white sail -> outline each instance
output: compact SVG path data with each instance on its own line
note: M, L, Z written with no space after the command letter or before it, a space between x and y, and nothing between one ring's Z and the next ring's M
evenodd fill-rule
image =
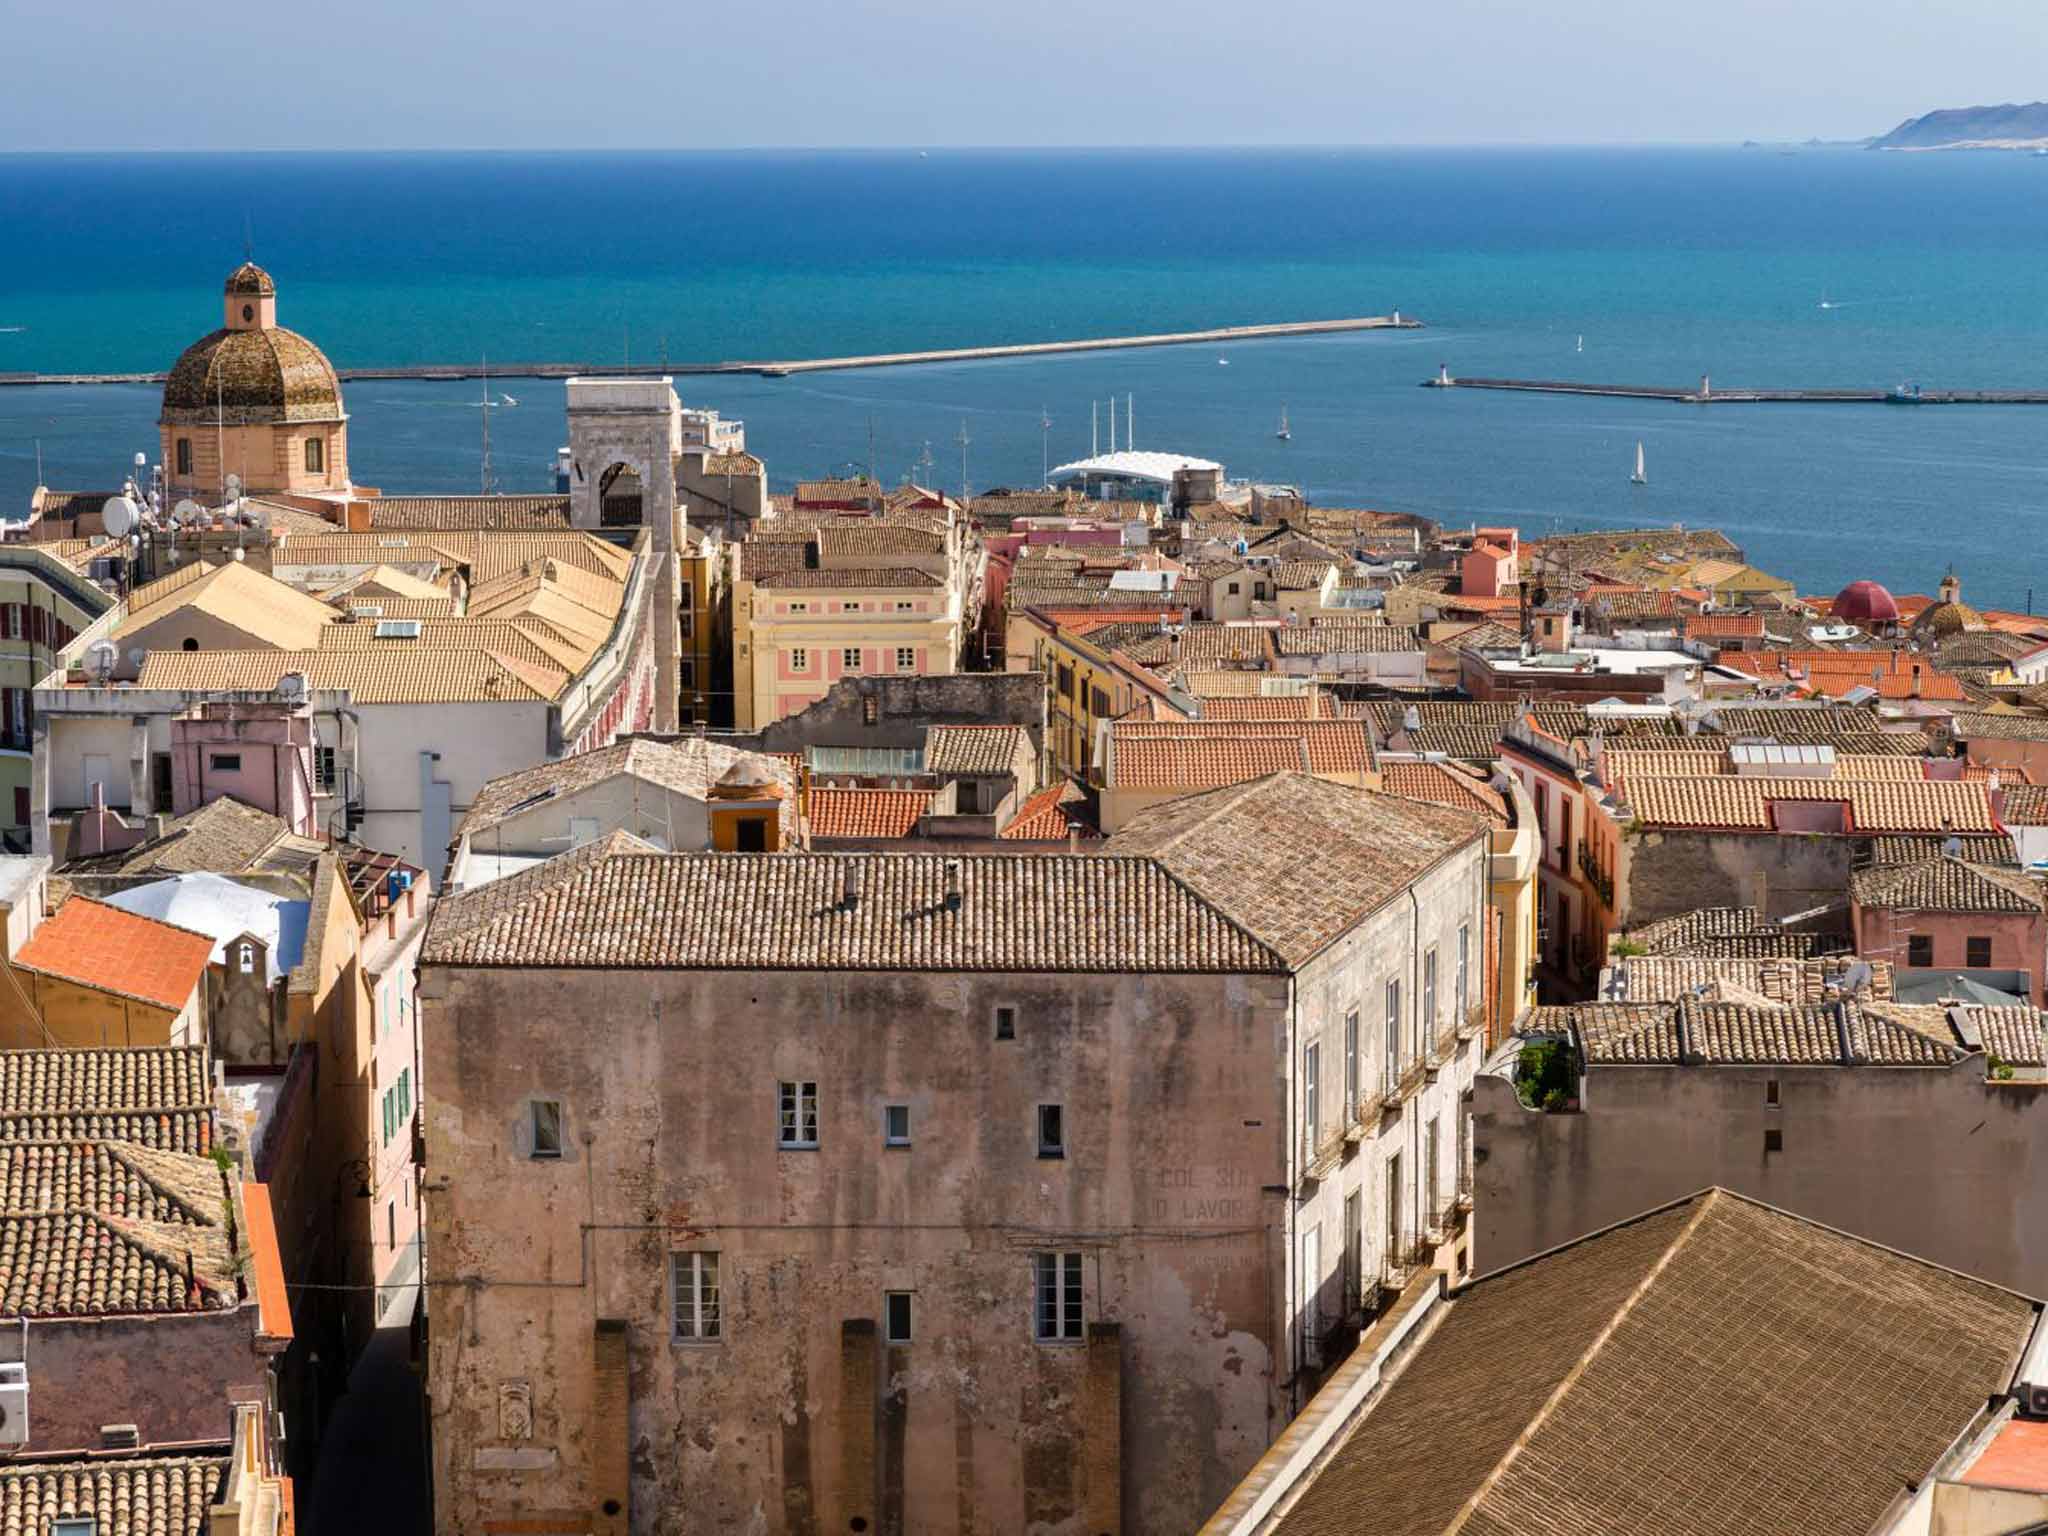
M1634 471L1631 476L1631 483L1640 485L1646 483L1645 457L1643 444L1639 439L1636 448Z

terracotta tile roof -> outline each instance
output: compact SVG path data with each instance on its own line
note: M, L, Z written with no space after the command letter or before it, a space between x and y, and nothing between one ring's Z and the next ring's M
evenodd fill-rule
M358 704L512 702L552 699L541 687L547 681L524 664L485 652L443 648L396 651L342 648L302 651L155 652L147 659L138 677L138 686L191 692L274 691L282 674L294 671L304 674L311 689L347 689Z
M1207 789L1236 784L1268 774L1309 771L1308 744L1301 735L1242 735L1240 727L1225 726L1229 734L1131 736L1119 733L1114 740L1108 786L1119 789ZM1122 732L1123 723L1112 729Z
M178 581L177 586L155 594L141 613L133 612L109 633L116 644L182 610L192 610L281 649L304 649L319 645L322 630L336 619L335 611L317 599L244 564L230 562L214 567L197 577L180 582L177 572L152 586Z
M919 819L930 810L932 791L852 788L815 785L808 795L808 814L811 834L814 840L849 839L900 839L910 837Z
M1281 561L1272 567L1271 574L1276 588L1285 591L1318 590L1332 571L1340 568L1338 562L1330 560L1290 559Z
M1426 725L1406 732L1405 737L1409 750L1475 762L1489 762L1499 755L1503 726L1476 723Z
M2048 826L2048 786L2026 785L2012 785L2004 790L2004 802L2001 818L2006 826Z
M848 569L828 570L800 568L749 572L757 587L864 590L895 590L928 589L944 585L939 577L916 568L901 567L882 569Z
M194 559L163 576L131 591L127 599L128 612L132 616L174 595L222 567L208 564L204 559Z
M851 478L825 479L799 482L793 496L798 505L805 502L878 501L884 499L884 491L879 482L862 477Z
M1204 696L1200 717L1204 722L1287 721L1325 720L1338 718L1332 700L1318 687L1293 693L1260 695L1254 691L1232 696ZM1260 681L1260 674L1252 673L1199 674L1205 678L1243 679L1255 690Z
M1589 1063L1680 1064L1680 1038L1683 1033L1687 1062L1728 1065L1776 1064L1946 1067L1964 1058L1942 1008L1856 1001L1813 1005L1760 1007L1680 999L1663 1004L1597 1003L1538 1009L1539 1029L1556 1027L1559 1015L1567 1015Z
M1425 650L1426 643L1417 629L1381 622L1322 623L1287 626L1274 631L1278 652L1281 656L1317 656L1400 653Z
M828 563L839 557L877 555L918 556L943 556L947 548L947 537L942 531L874 519L860 519L822 526L816 531L816 542L820 560Z
M1914 863L1942 855L1951 840L1946 836L1930 834L1874 838L1871 844L1873 862L1880 867ZM2017 868L2014 844L2009 834L1997 833L1954 838L1960 856L1972 864L2006 868Z
M1380 763L1381 787L1386 793L1409 799L1428 801L1481 816L1496 826L1507 826L1510 820L1506 798L1484 779L1447 763L1383 759Z
M1763 616L1752 613L1717 613L1687 614L1682 623L1682 632L1690 639L1711 640L1749 638L1762 638L1765 632Z
M212 1089L206 1046L0 1051L0 1142L83 1139L122 1141L170 1151L203 1154L213 1146Z
M1759 1001L1782 1005L1819 1004L1830 1000L1829 986L1837 988L1853 959L1846 955L1824 958L1742 958L1689 955L1636 956L1614 962L1619 989L1616 996L1634 1004L1674 1002L1705 987L1727 984L1756 996ZM1866 996L1884 1002L1893 996L1893 973L1890 961L1870 961L1872 976Z
M797 792L797 772L777 756L750 753L696 736L667 741L634 737L489 780L476 792L457 832L474 838L522 810L551 799L569 796L623 774L702 801L720 777L742 762L751 762L766 771L783 787L787 803L793 803Z
M1119 720L1111 725L1110 771L1116 787L1216 787L1267 772L1304 771L1327 776L1361 776L1371 771L1374 756L1363 722L1347 720L1275 720L1215 721L1205 720ZM1227 773L1228 777L1184 777L1186 772Z
M384 496L366 500L371 527L380 530L457 531L521 531L570 530L570 498L565 494L515 494L487 496Z
M1791 684L1819 695L1840 696L1866 686L1886 700L1962 701L1967 697L1958 680L1932 666L1931 661L1894 650L1847 652L1807 651L1721 651L1716 659L1719 665L1756 676L1761 681L1778 685Z
M1774 831L1770 807L1772 801L1834 801L1849 806L1849 831L1859 833L1987 832L1995 826L1986 786L1980 783L1835 781L1802 779L1653 777L1638 776L1629 781L1626 799L1636 825L1647 827L1706 828L1752 831Z
M1951 717L1951 730L1960 741L1987 740L2048 741L2048 717L2027 715L1971 714L1957 713Z
M42 923L14 958L17 966L175 1011L184 1007L204 977L213 946L212 938L75 895Z
M166 823L165 835L117 852L80 856L61 866L67 875L98 873L169 874L203 871L231 875L249 870L290 835L283 819L225 796Z
M616 835L474 890L453 893L437 903L422 953L423 965L622 969L1130 972L1280 974L1287 968L1281 956L1151 858L1053 854L657 854ZM843 902L849 864L860 869L860 899L849 909ZM959 904L948 901L949 870L959 882Z
M1468 847L1485 847L1487 825L1475 816L1294 773L1276 774L1145 809L1106 844L1109 855L1134 854L1150 858L1297 967L1384 904L1399 898L1410 882Z
M1797 1531L1803 1536L1866 1536L1907 1486L1920 1486L1993 1396L2003 1394L2040 1311L2030 1300L1716 1189L1452 1290L1444 1312L1351 1423L1273 1526L1277 1536L1356 1536L1357 1531L1533 1536L1602 1531L1724 1536Z
M92 1517L95 1536L208 1536L214 1499L233 1462L225 1455L196 1454L135 1459L73 1458L26 1462L0 1467L0 1530L11 1536L45 1536L59 1517Z
M1843 942L1810 932L1784 930L1764 918L1755 908L1708 907L1696 909L1629 930L1625 939L1652 955L1677 954L1739 958L1807 957L1846 947Z
M1853 872L1850 882L1851 896L1859 906L1888 910L1995 913L2041 915L2044 905L2040 881L2015 871L1977 866L1959 857L1938 855L1916 862Z
M230 1198L223 1171L211 1158L110 1142L0 1143L0 1307L7 1316L52 1317L213 1310L238 1305L237 1265L229 1237Z
M959 776L996 776L1016 773L1021 759L1028 761L1031 748L1028 734L1022 726L1005 725L997 726L935 726L927 728L924 764L926 773Z
M1731 743L1722 738L1709 738L1724 748L1719 752L1696 749L1699 738L1693 738L1694 746L1685 749L1667 748L1660 743L1646 748L1634 744L1608 749L1604 759L1607 774L1625 785L1639 778L1704 777L1741 777L1725 750ZM1878 782L1921 782L1927 779L1922 758L1899 755L1865 755L1846 753L1830 743L1794 743L1789 746L1822 763L1832 754L1831 772L1814 783Z
M1023 802L1014 818L998 835L1001 840L1067 843L1071 832L1078 830L1086 841L1098 840L1101 834L1085 816L1085 796L1073 784L1058 784L1039 791Z
M1978 1027L1987 1054L2015 1066L2048 1066L2048 1042L2044 1042L2044 1034L2048 1034L2048 1013L2027 1006L1973 1007L1963 1009L1964 1016Z
M705 473L713 475L750 475L760 472L764 466L760 459L748 452L741 451L719 454L706 454Z

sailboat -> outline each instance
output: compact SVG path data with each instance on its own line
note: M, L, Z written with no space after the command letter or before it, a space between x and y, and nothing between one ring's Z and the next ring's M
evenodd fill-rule
M1576 353L1583 353L1583 336L1582 334L1577 337Z
M1824 288L1823 294L1818 306L1822 311L1832 311L1840 306L1830 298Z
M516 407L519 403L516 397L501 393L500 400L501 405L507 407Z
M1284 441L1291 440L1291 435L1286 408L1283 404L1278 427L1275 434L1276 439Z
M1644 448L1640 439L1636 446L1634 470L1630 477L1630 483L1637 485L1643 485L1647 483Z

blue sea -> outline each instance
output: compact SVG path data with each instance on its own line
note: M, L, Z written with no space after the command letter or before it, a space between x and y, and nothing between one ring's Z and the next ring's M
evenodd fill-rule
M776 485L857 466L959 486L963 427L971 487L1035 485L1043 467L1088 452L1090 401L1134 397L1138 445L1221 458L1233 476L1299 484L1316 502L1418 510L1452 523L1516 521L1528 532L1673 521L1725 527L1757 562L1820 592L1862 575L1925 592L1951 564L1980 604L2048 603L2048 407L1682 406L1420 390L1442 361L1456 372L1691 386L1706 372L1720 385L2048 387L2048 160L2019 156L1723 149L730 153L0 157L0 372L160 369L218 320L220 282L249 242L278 280L280 322L314 337L340 366L481 358L611 363L812 357L1403 311L1426 330L768 378L682 378L683 398L742 418ZM103 488L155 442L151 388L0 388L0 512L21 515L40 448L50 484ZM361 383L347 387L355 477L390 490L473 491L480 475L475 384ZM543 489L564 429L560 383L505 381L518 407L492 413L499 487ZM1627 484L1636 441L1645 443L1650 484Z

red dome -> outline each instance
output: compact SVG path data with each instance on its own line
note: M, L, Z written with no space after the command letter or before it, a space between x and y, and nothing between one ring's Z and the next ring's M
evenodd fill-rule
M1845 587L1834 599L1831 616L1842 621L1864 625L1900 622L1900 612L1892 596L1885 587L1871 580L1858 580Z

